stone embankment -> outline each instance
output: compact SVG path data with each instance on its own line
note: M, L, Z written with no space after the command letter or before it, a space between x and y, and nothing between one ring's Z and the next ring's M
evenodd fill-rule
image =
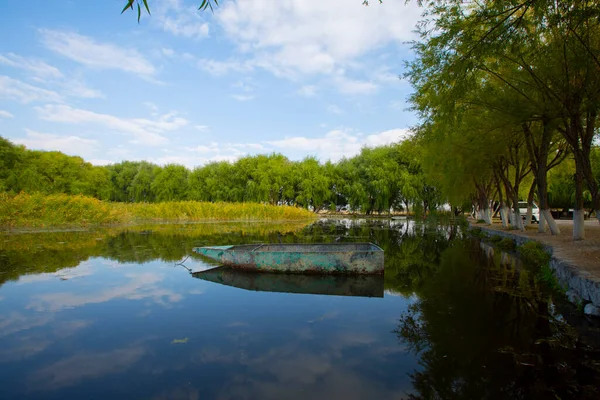
M504 229L499 225L470 224L474 228L479 228L489 236L494 235L511 238L519 245L532 241L540 242L551 256L550 267L554 270L559 283L567 288L567 296L571 302L583 305L584 312L588 315L600 316L600 227L597 223L586 223L586 240L580 241L572 241L572 226L565 221L560 221L561 235L553 236L548 233L537 233L537 226L528 228L525 232Z

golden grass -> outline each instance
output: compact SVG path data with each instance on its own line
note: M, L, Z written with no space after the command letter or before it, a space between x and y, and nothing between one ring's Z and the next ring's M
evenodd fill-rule
M0 193L0 229L28 228L86 227L93 226L132 224L146 222L162 222L175 221L179 222L209 220L241 220L245 221L260 220L293 220L312 219L316 217L314 213L300 208L287 206L275 206L253 203L215 203L188 201L153 203L121 203L107 202L86 196L58 194L54 195L28 194L23 193L16 195Z

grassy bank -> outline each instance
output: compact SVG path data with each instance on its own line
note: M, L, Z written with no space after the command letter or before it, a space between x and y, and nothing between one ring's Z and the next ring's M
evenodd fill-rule
M296 220L316 218L312 212L295 207L266 205L253 203L215 203L188 201L153 203L118 203L102 201L90 197L59 194L55 195L26 194L10 195L3 193L0 197L0 229L25 228L74 227L122 224L133 224L143 222L221 220Z

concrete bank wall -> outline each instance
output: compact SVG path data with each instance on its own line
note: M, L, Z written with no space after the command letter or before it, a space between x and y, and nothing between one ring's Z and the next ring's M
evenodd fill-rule
M587 272L576 265L557 258L553 253L553 247L540 242L551 256L550 267L555 273L560 284L567 287L567 296L572 303L582 303L586 314L600 316L600 282L591 278ZM536 240L506 231L500 231L482 226L472 224L471 228L479 228L484 233L489 236L499 236L513 239L519 245Z

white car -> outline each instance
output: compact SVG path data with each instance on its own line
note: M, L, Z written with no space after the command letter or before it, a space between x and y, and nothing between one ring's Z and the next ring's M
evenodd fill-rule
M539 209L536 203L534 201L532 204L532 223L539 223L540 220ZM518 203L519 207L519 211L523 219L525 220L527 213L528 206L527 202L523 201L522 201Z

